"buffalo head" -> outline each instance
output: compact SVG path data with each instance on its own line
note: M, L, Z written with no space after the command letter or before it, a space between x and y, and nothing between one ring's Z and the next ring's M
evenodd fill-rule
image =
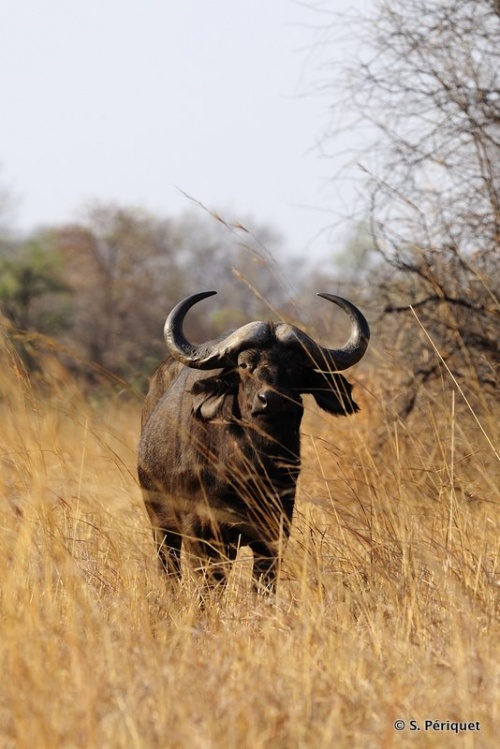
M292 412L301 404L300 393L311 393L323 409L335 414L350 414L358 409L351 398L351 387L339 372L358 362L366 351L370 334L366 319L355 306L343 298L329 294L318 294L342 308L349 316L353 325L350 338L344 347L337 349L323 348L297 327L282 322L276 323L253 322L241 327L224 338L211 343L196 346L187 341L183 332L183 321L190 308L198 302L217 293L210 291L192 295L178 304L167 318L164 332L168 350L171 356L188 367L200 370L225 369L222 377L198 380L193 390L195 406L194 411L206 419L215 415L222 407L226 393L239 392L238 402L244 419L264 417L270 419L288 411Z

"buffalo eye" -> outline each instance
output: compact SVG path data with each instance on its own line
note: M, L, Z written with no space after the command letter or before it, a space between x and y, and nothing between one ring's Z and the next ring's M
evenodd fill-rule
M238 369L245 370L250 373L254 371L256 364L255 360L248 353L241 355L238 361Z

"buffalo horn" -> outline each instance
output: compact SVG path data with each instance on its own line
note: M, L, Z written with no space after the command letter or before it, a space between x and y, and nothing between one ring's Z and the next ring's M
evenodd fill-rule
M357 363L363 356L367 348L370 337L370 331L368 323L364 316L356 306L342 297L326 293L318 293L319 296L339 306L348 316L352 323L351 334L345 345L338 349L330 349L319 345L305 333L296 327L281 323L276 331L276 335L284 344L303 349L310 358L312 366L316 369L325 369L339 371L347 369Z
M198 293L188 297L175 306L167 318L164 329L164 333L168 351L173 357L189 367L204 370L216 369L222 367L234 365L235 356L244 348L262 347L269 337L269 328L264 322L252 322L239 328L221 341L199 345L193 345L185 337L183 331L183 322L187 313L196 303L217 293L212 291Z
M234 365L235 359L240 351L246 348L263 347L269 339L269 326L263 322L253 322L240 327L221 341L198 345L191 344L185 337L183 331L183 324L186 314L196 303L217 293L212 290L191 295L176 305L167 318L164 331L167 348L172 356L187 366L198 369L207 370ZM279 341L286 345L302 349L311 360L311 365L316 369L344 370L358 362L363 356L367 348L370 336L369 326L364 316L356 306L341 297L326 293L317 294L338 306L348 315L352 323L351 334L346 344L340 349L331 349L320 346L304 332L294 326L283 323L276 324L273 332Z

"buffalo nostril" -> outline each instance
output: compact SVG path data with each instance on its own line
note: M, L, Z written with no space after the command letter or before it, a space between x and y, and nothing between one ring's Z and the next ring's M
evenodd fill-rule
M267 408L268 404L268 400L265 394L263 393L258 393L258 395L257 396L260 401L262 405L262 408Z

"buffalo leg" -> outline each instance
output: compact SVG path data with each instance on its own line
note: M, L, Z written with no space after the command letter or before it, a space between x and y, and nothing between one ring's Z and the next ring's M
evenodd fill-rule
M180 577L181 571L181 550L182 538L177 525L175 515L168 509L168 505L164 500L163 495L143 488L143 496L146 508L153 530L153 535L162 568L169 576Z
M170 576L179 578L181 574L181 549L182 539L181 535L175 532L162 529L155 529L154 534L157 544L158 554L163 570Z
M237 554L237 548L234 544L228 543L221 537L220 532L211 525L201 523L192 529L192 534L189 540L185 538L185 547L188 555L191 568L202 578L202 586L205 591L217 591L222 592L225 588L231 565Z

